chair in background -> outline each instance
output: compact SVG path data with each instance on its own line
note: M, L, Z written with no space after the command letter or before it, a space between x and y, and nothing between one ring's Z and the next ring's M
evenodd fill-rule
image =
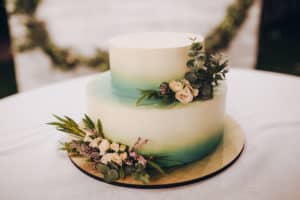
M8 25L8 20L5 8L4 1L5 0L0 0L0 98L13 94L17 92L17 86L15 74L15 70L13 57L12 53L11 44Z

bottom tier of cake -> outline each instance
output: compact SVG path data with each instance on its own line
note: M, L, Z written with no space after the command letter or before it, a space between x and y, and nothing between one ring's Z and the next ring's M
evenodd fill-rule
M105 136L111 140L129 145L133 145L139 136L150 141L139 150L143 154L152 155L159 158L159 163L164 166L173 166L188 163L202 158L209 153L214 150L222 138L223 134L225 100L226 90L225 84L221 84L214 89L214 98L206 101L198 101L185 105L179 104L168 106L149 105L136 107L135 102L137 100L117 95L111 85L110 71L99 75L87 85L87 97L88 113L94 120L101 119Z

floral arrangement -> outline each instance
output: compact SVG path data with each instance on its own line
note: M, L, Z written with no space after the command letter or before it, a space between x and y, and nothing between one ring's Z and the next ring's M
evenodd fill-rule
M149 182L151 175L156 173L163 174L166 172L155 162L155 158L152 156L146 156L138 153L138 149L143 145L147 143L148 139L137 138L137 141L131 146L111 141L105 137L103 133L101 121L98 119L95 124L86 114L82 121L83 126L81 126L68 116L62 117L54 115L57 121L48 123L49 125L53 125L60 131L68 133L71 137L71 141L63 143L61 149L67 151L70 156L78 156L85 157L87 161L92 163L95 169L102 173L105 181L110 182L130 176L145 183Z
M207 100L213 98L213 87L218 85L218 81L224 80L227 72L228 61L220 54L215 54L209 53L204 51L202 43L196 41L196 38L191 38L192 42L191 46L188 53L189 59L186 64L188 68L188 70L185 74L183 79L179 80L173 80L169 82L165 82L161 83L159 89L155 90L140 90L141 95L138 99L136 103L137 105L141 105L144 100L151 99L155 99L159 100L163 104L167 104L179 103L186 104L196 100Z

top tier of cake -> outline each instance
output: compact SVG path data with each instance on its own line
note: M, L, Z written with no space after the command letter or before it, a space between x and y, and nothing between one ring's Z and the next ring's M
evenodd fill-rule
M188 51L191 44L190 38L197 38L198 41L203 41L203 37L201 36L189 33L151 32L146 33L132 34L113 38L109 43L110 64L112 77L112 84L115 91L118 95L127 96L132 96L136 97L138 93L138 89L153 89L158 87L163 82L182 78L187 69L186 64L188 57Z

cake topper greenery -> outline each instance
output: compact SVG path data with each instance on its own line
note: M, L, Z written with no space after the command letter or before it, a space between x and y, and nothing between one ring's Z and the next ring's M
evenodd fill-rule
M70 141L62 143L62 148L60 149L67 151L70 156L78 156L86 158L88 162L90 162L96 170L103 174L104 181L110 182L130 176L137 180L147 183L149 182L152 175L158 176L157 175L166 173L156 162L159 158L139 154L138 152L141 147L149 141L147 139L137 138L137 141L131 146L130 146L112 141L106 138L103 132L101 121L98 119L95 124L87 114L82 120L83 127L81 126L68 116L60 117L55 115L53 116L58 120L47 124L55 126L58 130L69 134L71 139Z
M136 105L149 105L149 103L143 104L145 100L153 99L157 100L161 103L167 105L178 103L186 104L198 100L207 100L213 98L213 88L218 85L220 80L224 80L227 72L228 72L228 60L224 58L223 54L216 54L205 52L202 43L196 41L196 38L191 38L192 43L188 53L189 59L186 64L188 70L185 74L183 79L179 80L173 80L169 82L165 82L161 83L159 89L155 90L144 90L140 89L141 96L137 99Z

